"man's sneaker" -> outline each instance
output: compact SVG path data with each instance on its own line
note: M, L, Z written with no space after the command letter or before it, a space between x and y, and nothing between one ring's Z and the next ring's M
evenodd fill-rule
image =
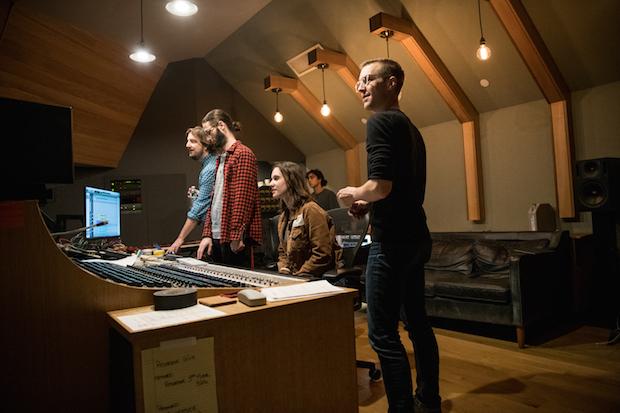
M441 413L441 406L431 407L424 404L416 397L414 399L414 412L417 413Z

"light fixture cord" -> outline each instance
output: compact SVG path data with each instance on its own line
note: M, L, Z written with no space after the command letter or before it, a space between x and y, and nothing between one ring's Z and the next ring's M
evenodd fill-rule
M478 0L478 6L479 22L481 38L482 39L484 38L483 33L482 24L481 15L481 11L480 0Z
M390 56L389 51L389 36L386 36L386 43L387 55L388 60Z
M279 90L277 90L275 91L276 97L276 113L279 112L279 106L278 102Z
M321 67L322 73L322 81L323 95L324 99L323 103L325 104L326 102L325 91L325 87L324 70L324 66Z
M143 37L143 0L140 0L140 26L141 44L145 43L144 42Z

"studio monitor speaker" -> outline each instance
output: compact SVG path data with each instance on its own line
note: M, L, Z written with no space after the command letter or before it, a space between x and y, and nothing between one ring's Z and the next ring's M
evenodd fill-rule
M609 212L620 212L620 158L596 158L598 159L581 160L576 163L576 171L574 181L575 205L578 211Z

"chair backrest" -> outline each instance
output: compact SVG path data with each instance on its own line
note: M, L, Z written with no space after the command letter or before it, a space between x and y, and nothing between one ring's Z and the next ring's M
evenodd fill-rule
M278 222L279 218L279 214L272 217L267 218L263 218L262 222L263 228L263 240L262 245L264 252L265 257L265 261L267 265L277 262L278 258L278 251L279 241L277 229Z
M332 219L335 228L336 236L336 240L342 249L342 256L345 268L350 268L362 263L360 250L365 241L369 223L368 213L360 219L352 217L348 213L348 208L337 208L326 211Z

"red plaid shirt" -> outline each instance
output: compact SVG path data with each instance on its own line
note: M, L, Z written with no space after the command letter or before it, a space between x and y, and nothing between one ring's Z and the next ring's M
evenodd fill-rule
M251 150L237 140L227 151L224 167L224 177L220 242L229 242L233 240L240 240L243 235L244 242L249 239L256 243L261 243L262 233L258 188L257 183L258 176L256 158ZM207 212L202 237L212 237L211 206ZM219 156L216 163L216 172L219 165L220 159Z

